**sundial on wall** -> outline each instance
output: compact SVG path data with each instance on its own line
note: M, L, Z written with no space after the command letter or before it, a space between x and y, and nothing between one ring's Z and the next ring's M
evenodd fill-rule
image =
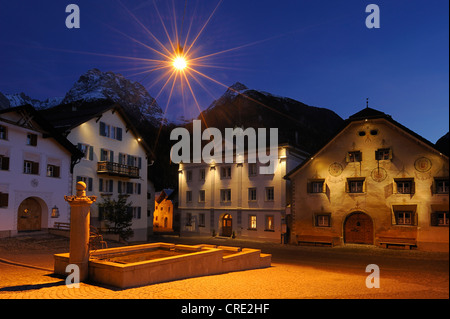
M39 185L39 181L36 179L32 179L31 182L31 186L35 188L36 187Z
M432 165L432 164L431 160L426 157L420 157L415 161L414 166L417 171L422 172L422 173L427 172L431 169Z
M381 182L385 180L387 176L387 172L384 168L378 167L374 169L373 169L371 173L371 177L374 181L379 182Z
M337 162L335 162L330 165L328 170L330 175L335 177L339 176L343 172L343 168L341 164Z

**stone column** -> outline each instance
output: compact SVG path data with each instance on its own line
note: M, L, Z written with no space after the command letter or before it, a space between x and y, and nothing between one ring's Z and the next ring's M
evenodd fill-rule
M69 263L77 265L80 270L80 281L85 281L88 277L89 247L90 223L90 205L96 201L96 196L86 196L86 184L83 182L78 182L76 186L76 196L64 196L65 200L71 205L70 232L70 250Z

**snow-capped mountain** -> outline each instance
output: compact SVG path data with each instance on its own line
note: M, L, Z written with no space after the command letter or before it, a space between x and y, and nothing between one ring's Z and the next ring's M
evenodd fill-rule
M43 101L31 98L24 93L10 94L2 95L7 98L7 102L3 97L0 107L7 108L9 100L9 107L13 107L28 104L33 105L37 110L50 108L62 104L66 104L76 102L90 102L98 100L109 100L120 104L125 110L134 115L134 118L147 120L155 126L159 126L164 117L161 109L155 100L140 83L131 81L119 74L111 72L103 72L95 68L81 75L64 97L60 97L50 98Z
M52 107L61 104L63 97L59 97L49 98L43 101L38 100L32 98L25 94L26 93L20 92L22 93L11 94L7 94L3 95L9 100L10 107L14 107L29 104L33 106L37 109L44 109Z
M67 93L62 101L63 104L71 103L77 101L91 101L105 99L114 101L121 105L127 110L133 113L139 113L153 124L159 124L163 118L163 112L155 100L140 83L131 81L119 74L111 72L103 72L95 68L83 74Z

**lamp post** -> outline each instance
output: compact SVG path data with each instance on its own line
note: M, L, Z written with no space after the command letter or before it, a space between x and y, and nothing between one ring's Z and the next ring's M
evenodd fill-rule
M96 201L96 196L86 196L86 184L83 182L78 182L76 186L76 196L64 196L65 200L71 205L70 232L70 250L69 263L77 265L80 270L80 281L86 280L88 276L89 248L90 220L90 205Z

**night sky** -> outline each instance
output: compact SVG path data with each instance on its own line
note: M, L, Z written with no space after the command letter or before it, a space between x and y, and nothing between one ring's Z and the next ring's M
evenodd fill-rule
M204 77L198 76L200 84L191 78L192 89L202 109L224 93L227 87L238 81L252 88L295 99L309 105L329 108L345 118L365 107L367 96L371 107L392 115L394 119L433 142L449 131L449 2L445 0L392 0L386 1L336 0L223 0L193 47L196 56L226 51L207 60L208 66L199 67L198 71L218 81L214 82ZM151 68L143 61L117 57L159 58L157 54L139 43L161 50L142 25L165 45L170 46L153 1L72 0L68 1L54 0L0 1L0 92L7 94L23 92L33 98L40 99L64 95L84 72L92 68L119 73L132 80L141 82L153 97L157 96L164 81L154 84L161 72L141 73ZM154 0L169 33L173 39L175 20L179 32L185 35L190 28L189 42L193 40L218 4L217 0L188 0L184 15L185 0ZM173 118L183 115L188 118L199 114L189 93L184 99L179 95L180 89L176 83L174 95L168 109L168 116ZM365 24L366 16L365 7L371 3L377 4L381 12L381 28L369 30ZM71 3L77 4L81 12L80 29L66 29L66 6ZM164 109L169 91L164 89L157 101Z

